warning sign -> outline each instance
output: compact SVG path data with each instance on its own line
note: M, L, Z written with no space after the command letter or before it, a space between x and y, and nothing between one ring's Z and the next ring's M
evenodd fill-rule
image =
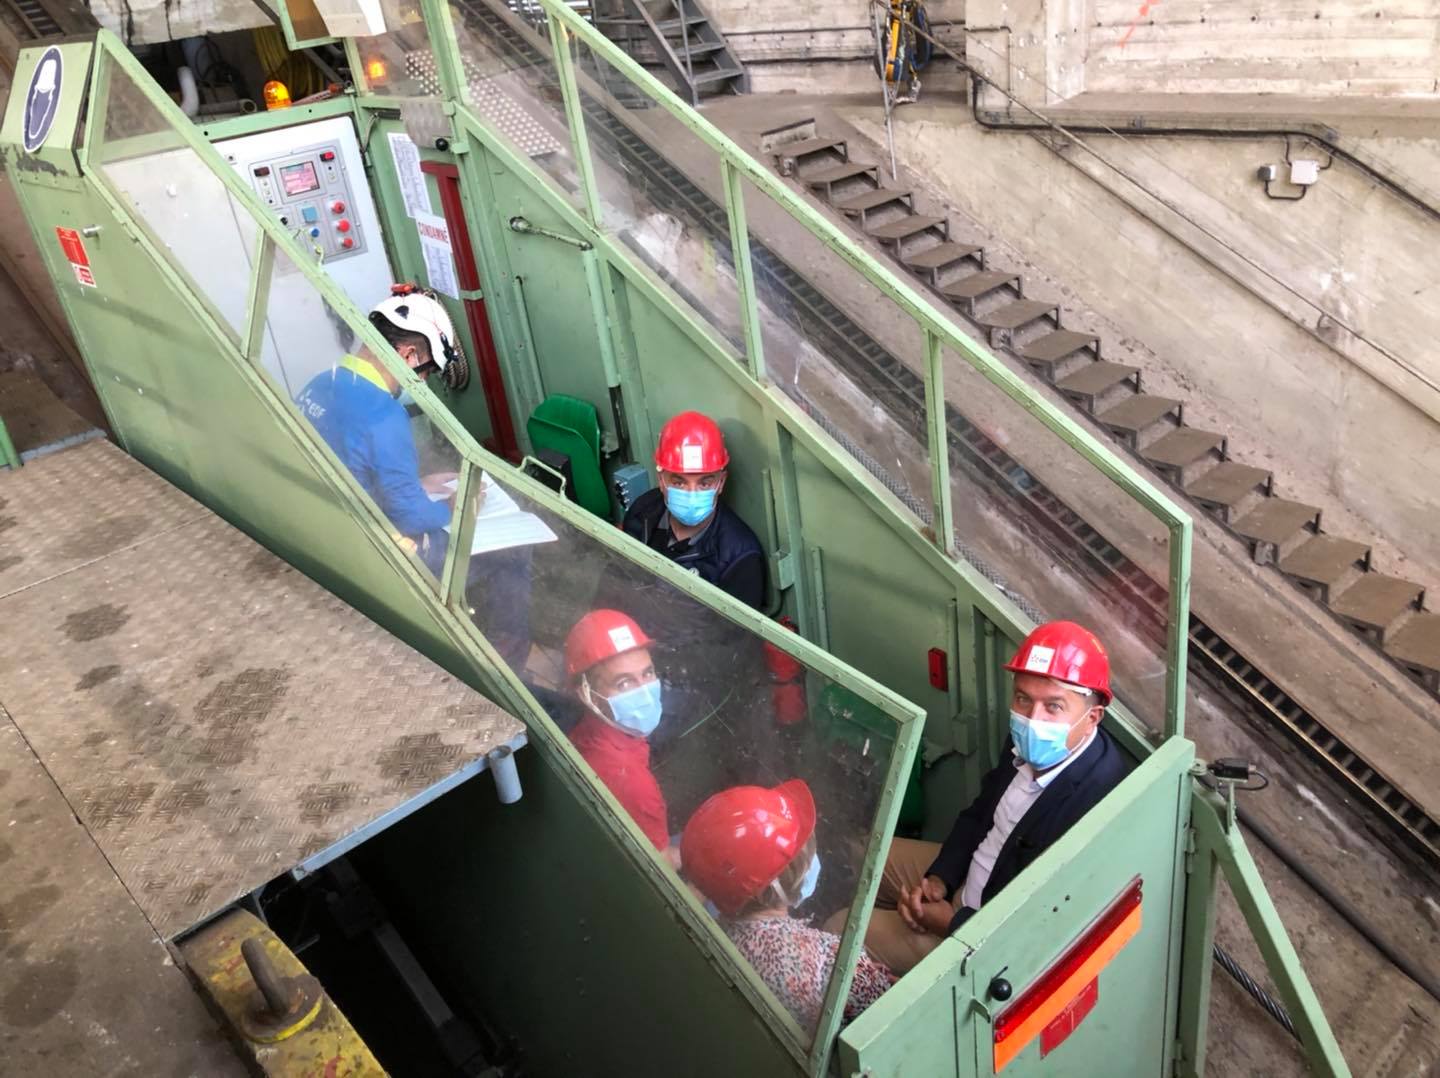
M70 228L56 227L56 232L62 252L70 263L76 279L81 285L89 287L98 287L90 266L82 238L78 230Z

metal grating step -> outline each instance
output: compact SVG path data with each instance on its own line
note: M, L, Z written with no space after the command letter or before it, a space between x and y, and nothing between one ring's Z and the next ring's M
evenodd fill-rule
M1270 497L1261 502L1256 508L1233 523L1232 528L1241 536L1258 542L1279 546L1306 529L1313 531L1319 526L1320 508L1277 497Z
M1012 284L1019 288L1020 275L1006 271L988 270L967 275L942 286L939 291L948 298L959 301L973 301L987 294Z
M1059 304L1052 302L1037 300L1023 300L977 317L979 324L988 328L1003 330L1014 330L1047 315L1054 315L1058 318Z
M1367 545L1350 540L1328 535L1316 535L1278 562L1278 568L1287 575L1328 588L1340 583L1356 568L1364 568L1368 563L1370 549Z
M1145 394L1137 394L1097 417L1100 423L1112 429L1128 435L1138 434L1168 415L1178 412L1181 402L1173 399Z
M835 203L835 208L846 214L863 213L896 202L909 202L913 194L908 190L899 190L887 188L879 188Z
M906 239L929 229L946 226L946 218L917 214L913 214L867 230L868 235L883 242L892 242Z
M1080 397L1090 401L1124 382L1133 380L1138 391L1139 367L1097 360L1091 363L1056 383L1056 387L1065 394Z
M848 161L803 177L803 182L812 187L826 186L868 175L878 179L877 165Z
M1371 572L1365 574L1331 603L1331 608L1336 614L1350 622L1382 634L1408 609L1416 609L1424 594L1424 588L1407 580Z
M1424 671L1427 675L1440 675L1440 614L1422 613L1413 618L1386 643L1384 649L1389 655L1408 666ZM1435 683L1435 676L1430 680Z
M696 86L708 85L740 77L743 73L739 68L725 68L717 71L694 74L691 79L692 84Z
M902 256L902 260L907 267L917 271L930 271L940 269L967 258L983 253L983 248L978 245L948 241L922 251Z
M1209 505L1227 509L1240 503L1253 492L1262 487L1268 487L1271 477L1269 471L1225 460L1185 488L1186 493L1196 500Z
M1097 335L1073 330L1058 330L1029 343L1021 349L1020 354L1023 359L1035 364L1052 365L1083 349L1094 349L1097 359L1099 354L1099 339Z
M1184 426L1166 435L1141 451L1141 456L1158 467L1176 469L1190 465L1214 451L1223 452L1226 440L1223 434Z
M847 143L845 139L810 138L780 146L775 153L776 157L797 160L801 158L830 150L838 150L844 157Z

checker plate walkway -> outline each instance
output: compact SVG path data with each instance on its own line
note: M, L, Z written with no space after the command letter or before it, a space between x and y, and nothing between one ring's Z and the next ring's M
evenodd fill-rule
M95 440L0 475L0 703L158 935L167 939L386 814L420 805L441 781L475 768L493 748L523 744L522 724L113 446Z

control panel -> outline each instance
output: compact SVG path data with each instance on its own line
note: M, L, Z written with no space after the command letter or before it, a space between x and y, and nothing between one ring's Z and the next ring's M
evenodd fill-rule
M358 254L365 250L366 238L353 208L355 201L338 144L321 144L279 157L249 162L249 177L262 200L276 212L279 222L309 246L319 249L325 262Z
M362 312L388 296L395 279L352 117L342 116L304 122L217 141L216 147L303 249L316 250L328 276ZM268 304L261 360L293 398L316 372L332 364L338 352L354 346L338 329L319 293L285 274L296 274L295 268L277 259L275 283L282 286Z

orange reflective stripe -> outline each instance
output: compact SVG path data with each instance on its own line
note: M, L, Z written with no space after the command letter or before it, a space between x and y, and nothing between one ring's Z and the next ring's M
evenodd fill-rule
M1036 1038L1047 1025L1062 1013L1076 995L1088 986L1141 928L1141 907L1137 904L1099 945L1094 952L1067 977L1023 1022L996 1041L993 1054L994 1068L997 1073Z

